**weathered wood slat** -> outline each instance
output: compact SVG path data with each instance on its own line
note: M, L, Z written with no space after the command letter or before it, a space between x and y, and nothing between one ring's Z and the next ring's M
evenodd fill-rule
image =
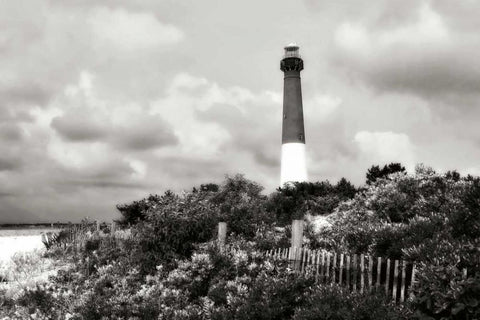
M350 255L347 255L346 260L347 258L346 265L346 284L347 288L350 288L350 261L351 263L350 259Z
M385 294L388 295L389 287L390 271L390 259L387 259L387 264L385 286Z
M303 249L302 252L303 253L302 260L302 266L301 271L304 272L305 272L307 260L308 258L308 251L307 249Z
M395 260L394 265L394 272L393 285L392 296L394 301L396 301L397 294L398 276L398 269L399 261L397 260Z
M368 283L369 291L373 290L372 289L372 285L373 271L373 260L372 256L368 256L368 262L369 260L368 269Z
M357 254L354 254L353 259L353 291L356 291L357 287L357 272L358 268L357 261Z
M400 298L400 302L404 302L405 295L406 281L406 266L407 268L406 261L404 260L402 260L402 265L401 282L401 287Z
M335 252L333 256L332 269L332 283L336 283L336 267L337 253Z
M325 270L325 251L322 251L321 264L321 271L320 276L321 274L321 279L322 283L324 283L325 277L324 278Z
M364 254L361 254L360 257L360 273L361 271L360 278L360 292L363 293L364 291L364 258Z
M375 284L377 291L380 285L381 277L381 273L382 259L383 258L379 257L377 259L377 273L376 282Z
M309 265L308 263L309 268L306 270L309 270L310 273L315 266L315 250L311 250L310 254Z
M415 284L415 276L416 268L414 263L412 266L412 270L410 282L410 287L409 289L410 293L410 297L413 298L414 294L413 292Z
M326 258L327 259L326 264L326 275L325 280L326 278L326 282L327 284L330 279L329 277L330 269L330 253L327 253Z
M343 282L343 276L344 260L344 254L341 254L340 257L339 275L339 284L341 285Z

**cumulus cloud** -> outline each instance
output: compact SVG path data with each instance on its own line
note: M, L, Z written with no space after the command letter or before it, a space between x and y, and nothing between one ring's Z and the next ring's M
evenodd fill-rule
M478 64L473 53L480 49L478 13L480 6L472 1L453 4L449 1L377 0L368 5L342 0L327 2L305 0L308 6L270 0L260 3L238 4L188 0L182 3L169 1L52 1L20 0L0 2L0 216L17 215L28 220L78 220L87 215L101 220L116 217L115 205L169 189L180 190L200 183L221 181L225 174L243 173L265 186L268 193L278 186L281 135L282 75L278 65L283 45L292 38L300 44L305 63L302 79L309 177L313 180L336 180L343 176L357 184L363 182L366 168L380 162L399 161L410 167L417 161L439 168L476 168L480 155L476 108L451 108L463 105L476 106L478 102ZM438 115L443 104L450 111ZM296 11L294 18L283 13ZM248 26L242 17L249 15ZM266 20L279 22L265 25Z
M177 28L171 25L160 23L153 13L147 12L130 12L122 8L111 9L106 7L100 7L92 10L88 18L87 23L91 26L93 33L99 46L106 42L118 49L128 51L147 50L161 46L173 44L179 42L184 37L182 32Z
M403 17L402 24L379 26L378 20L370 21L350 21L342 23L335 31L334 40L337 49L333 59L347 70L381 91L391 91L412 93L429 98L436 98L447 95L475 94L480 83L480 64L471 53L477 51L480 47L478 40L470 38L476 30L462 31L452 28L448 20L448 13L432 6L427 1L416 7L415 11L409 13L410 17Z

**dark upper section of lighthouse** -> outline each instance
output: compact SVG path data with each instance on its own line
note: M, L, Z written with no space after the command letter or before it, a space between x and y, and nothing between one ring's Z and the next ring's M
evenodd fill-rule
M281 61L280 65L280 69L285 72L286 71L299 71L303 70L303 61L300 56L299 52L299 48L300 47L295 44L290 44L285 47L285 53L283 58Z
M294 44L291 44L285 47L285 54L281 62L280 68L284 73L284 89L283 112L282 135L282 144L287 143L305 143L304 121L301 86L300 72L303 68L303 61L300 56L298 46Z

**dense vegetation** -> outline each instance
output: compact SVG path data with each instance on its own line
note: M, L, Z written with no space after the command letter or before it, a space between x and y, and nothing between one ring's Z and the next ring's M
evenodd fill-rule
M103 232L92 234L77 253L72 246L51 248L46 254L56 257L66 256L71 263L71 268L59 272L45 285L26 289L14 296L0 295L1 315L22 320L34 314L37 319L319 319L478 319L480 315L480 179L451 172L440 174L420 165L414 174L408 175L400 164L391 164L383 167L373 166L367 173L367 185L358 189L343 178L335 185L328 182L298 183L280 188L268 196L263 195L261 186L240 176L229 177L220 185L209 183L180 194L168 191L161 195L152 195L142 200L119 206L123 228L110 235ZM316 284L311 274L297 275L283 262L264 257L263 250L289 246L289 221L306 216L327 215L331 225L316 232L308 227L306 246L340 252L366 253L390 258L414 260L418 266L418 284L415 289L415 296L402 305L393 305L379 292L353 293L339 287ZM220 250L215 242L218 221L228 222L228 250ZM462 268L468 268L468 277L462 275Z

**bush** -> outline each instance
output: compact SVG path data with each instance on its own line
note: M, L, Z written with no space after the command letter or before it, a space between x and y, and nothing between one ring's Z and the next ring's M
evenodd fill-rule
M136 201L131 202L133 203L117 205L117 208L122 216L121 220L118 222L122 225L135 224L141 221L144 221L146 217L148 211L155 208L159 204L173 195L171 191L167 191L162 197L155 195L150 195L142 200Z
M265 209L265 205L266 197L261 194L263 188L257 183L247 179L242 175L236 175L232 177L226 176L225 180L220 187L219 191L214 194L210 201L217 210L219 221L223 221L227 223L228 227L227 232L228 235L240 235L247 239L253 239L257 233L259 229L267 225L271 225L274 221L274 217L267 213Z
M270 196L267 205L267 211L276 216L278 225L287 225L294 219L302 219L306 214L317 215L329 214L335 209L340 202L353 198L357 191L355 187L343 177L336 185L332 185L328 180L326 181L312 183L310 182L298 182L291 184L286 184L280 188Z
M295 274L290 274L285 277L273 279L264 275L260 275L253 284L246 299L232 311L231 318L238 319L290 319L295 312L296 308L304 304L306 297L304 293L314 284L314 278L306 277Z
M367 293L363 294L357 293L352 293L338 286L317 286L305 293L306 297L304 305L296 309L293 318L295 320L342 320L359 319L379 320L402 319L410 319L410 311L389 303L381 293Z
M130 260L138 267L142 274L149 274L155 271L156 265L163 264L170 268L175 267L175 259L182 259L190 257L195 247L195 244L212 240L216 234L216 230L218 219L213 206L209 202L203 201L199 201L200 193L192 193L181 196L171 197L168 201L150 211L145 221L138 224L132 229L132 238L134 242L131 253Z
M462 275L462 271L455 266L437 266L425 264L419 268L418 278L419 284L415 289L415 297L413 304L417 312L418 319L478 319L480 316L480 272L477 272L474 276L464 279Z

